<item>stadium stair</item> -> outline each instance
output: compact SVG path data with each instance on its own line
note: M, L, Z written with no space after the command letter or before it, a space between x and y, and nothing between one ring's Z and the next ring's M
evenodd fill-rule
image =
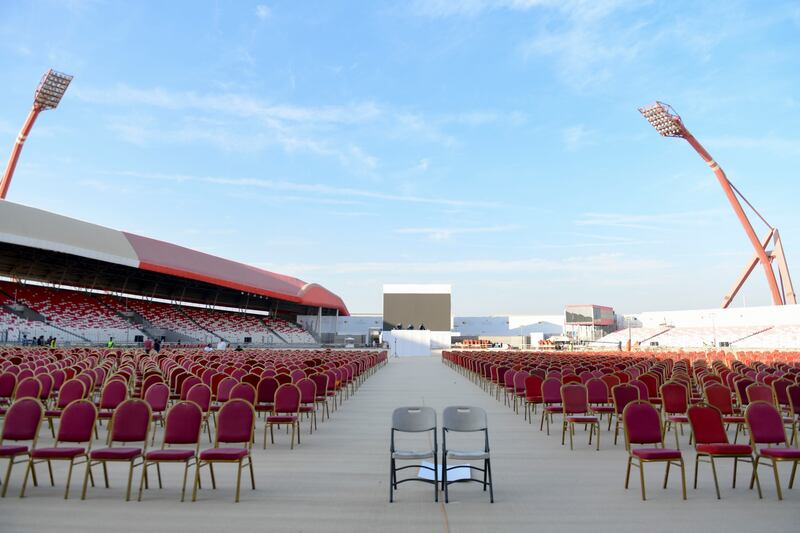
M736 343L761 334L770 330L774 329L774 326L769 326L759 330L731 341L729 344L732 345Z
M201 329L209 333L209 334L230 344L229 340L223 337L216 332L212 331L196 320L186 312L179 304L175 306L179 312L191 322Z

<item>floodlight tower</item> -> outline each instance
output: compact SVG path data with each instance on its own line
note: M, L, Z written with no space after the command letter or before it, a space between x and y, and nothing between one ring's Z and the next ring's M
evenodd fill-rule
M36 119L41 111L56 108L74 76L57 72L51 69L42 78L35 92L33 106L16 140L8 163L0 183L0 199L5 199L24 143Z
M769 224L766 220L728 179L719 165L689 131L685 127L679 115L668 105L661 102L657 102L638 110L662 136L683 138L694 148L715 174L727 198L745 231L754 249L755 253L723 300L720 307L727 308L759 262L763 266L774 305L797 304L796 297L792 284L785 255L777 228ZM768 234L760 241L739 200L740 197L768 228ZM772 264L775 260L778 272L777 279ZM771 241L773 246L772 250L767 249Z

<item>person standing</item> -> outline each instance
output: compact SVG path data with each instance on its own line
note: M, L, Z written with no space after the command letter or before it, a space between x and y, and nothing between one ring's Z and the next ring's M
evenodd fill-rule
M114 342L113 337L109 337L109 339L107 343L107 348L109 348L109 349L114 347Z
M161 348L161 343L163 339L163 336L161 339L157 338L154 342L153 344L153 348L156 353L159 353Z

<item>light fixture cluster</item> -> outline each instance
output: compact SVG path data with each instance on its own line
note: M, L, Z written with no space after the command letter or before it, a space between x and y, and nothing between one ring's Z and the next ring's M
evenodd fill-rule
M679 115L667 104L660 102L656 102L653 104L645 107L639 108L639 111L658 132L661 136L678 137L685 137L685 131Z
M61 73L51 69L42 78L35 92L34 104L43 110L56 108L73 78L73 76Z

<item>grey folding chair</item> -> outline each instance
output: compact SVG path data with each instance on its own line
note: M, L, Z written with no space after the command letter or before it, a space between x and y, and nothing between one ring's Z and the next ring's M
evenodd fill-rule
M398 484L408 481L420 481L434 484L435 499L438 503L438 467L437 456L438 452L437 433L437 419L435 410L430 407L409 406L397 408L393 411L390 444L390 472L389 495L390 502L393 502L393 493ZM433 432L432 448L418 450L397 450L395 444L395 432L413 433ZM428 480L416 477L397 480L397 472L409 468L421 468L432 470L434 474L434 480ZM423 464L413 464L400 467L396 467L396 460L422 460L425 459L433 459L433 468Z
M449 502L448 488L449 484L461 482L475 481L483 484L483 490L486 491L488 485L490 496L490 502L493 503L493 487L491 469L487 417L485 410L479 407L461 406L451 406L444 409L443 416L443 426L442 431L443 441L442 464L442 485L445 495L445 503ZM447 444L447 432L484 432L484 446L482 450L462 450L448 449ZM469 468L471 473L473 469L483 473L483 480L471 478L451 481L447 481L448 471L458 468ZM483 468L471 465L447 467L448 460L465 461L478 461L483 460Z

